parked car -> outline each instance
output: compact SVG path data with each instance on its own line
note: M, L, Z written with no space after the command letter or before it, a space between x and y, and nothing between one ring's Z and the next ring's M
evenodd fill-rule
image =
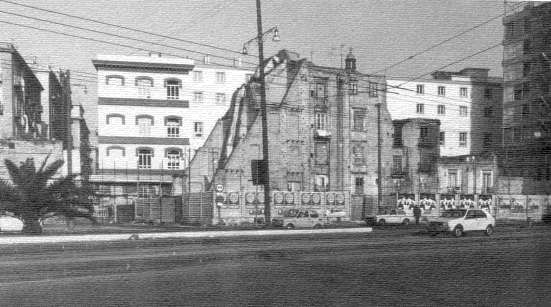
M476 231L484 231L488 236L494 233L495 225L495 220L490 213L485 210L479 209L455 209L451 210L447 210L442 213L440 217L430 220L428 224L428 230L431 235L435 235L439 233L452 233L454 236L458 237L462 236L465 232Z
M414 216L403 211L399 210L391 209L393 210L387 211L382 213L375 216L374 221L377 225L396 224L408 225L410 222L415 221Z
M23 228L23 222L19 219L15 217L4 215L5 216L0 216L0 232L21 232Z
M283 217L274 218L272 222L274 225L284 227L289 229L298 228L320 228L324 226L328 223L327 218L320 215L318 211L314 210L303 210L291 209L283 213Z

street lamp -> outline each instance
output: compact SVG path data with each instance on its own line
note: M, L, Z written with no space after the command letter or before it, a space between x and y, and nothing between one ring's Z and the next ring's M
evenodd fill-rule
M273 33L272 41L277 42L281 41L280 40L279 30L277 25L262 33L262 37L264 38L264 36L268 34ZM248 46L253 42L256 40L258 40L258 37L255 37L251 39L243 44L242 54L244 55L248 55Z

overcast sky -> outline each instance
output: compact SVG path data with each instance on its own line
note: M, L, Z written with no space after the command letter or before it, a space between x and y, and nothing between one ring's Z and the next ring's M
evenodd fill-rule
M346 53L351 46L358 60L358 70L367 73L375 72L475 25L503 13L503 1L481 0L456 1L430 0L409 1L369 0L314 0L310 1L272 0L262 2L263 24L265 30L279 24L281 42L266 41L266 56L270 55L283 48L296 51L303 57L313 57L314 62L323 65L339 66L341 44ZM244 42L256 35L256 9L254 0L237 0L229 1L167 0L161 1L123 0L10 0L16 2L103 21L239 51ZM0 23L0 41L13 42L24 57L36 56L40 64L95 73L90 60L99 53L108 54L145 55L145 52ZM443 45L387 71L388 76L416 76L433 70L498 43L502 40L503 30L500 17L491 22ZM145 35L22 7L0 1L0 11L16 13L147 40L181 48L229 57L239 56L234 53L219 51L181 42ZM0 21L15 22L118 43L199 59L201 55L184 51L121 39L10 15L0 12ZM498 47L463 62L450 66L447 70L460 69L466 67L489 67L491 75L501 76L502 47ZM95 98L95 82L82 80L90 86L84 101L91 122L95 113L90 107ZM245 62L257 63L255 57L243 57ZM213 61L223 61L213 57Z

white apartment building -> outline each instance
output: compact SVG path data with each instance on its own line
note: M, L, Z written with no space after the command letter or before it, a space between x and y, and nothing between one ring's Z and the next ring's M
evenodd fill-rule
M196 149L202 146L216 122L227 110L235 90L245 82L253 72L239 67L229 67L210 64L207 56L204 63L197 64L191 59L167 58L160 55L142 56L99 55L92 62L97 70L98 80L98 135L96 175L92 176L94 181L103 184L107 192L115 193L132 194L136 191L136 182L142 183L137 192L147 194L153 189L148 189L147 181L153 186L171 186L174 174L181 174Z
M432 79L418 79L411 81L406 78L387 78L387 104L392 120L415 118L440 119L440 132L439 139L441 156L455 156L477 154L493 151L500 143L501 105L502 96L501 91L501 78L488 77L488 69L476 68L467 68L457 72L451 72L439 71L432 74Z

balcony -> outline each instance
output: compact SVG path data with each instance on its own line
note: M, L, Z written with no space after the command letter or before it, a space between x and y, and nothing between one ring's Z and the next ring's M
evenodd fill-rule
M431 173L435 171L436 167L435 168L435 163L431 162L420 162L418 165L418 172L423 173Z
M395 178L397 179L401 178L405 178L409 175L408 174L407 170L399 169L393 169L391 174L391 178Z
M418 146L421 147L427 147L429 148L436 147L438 143L438 140L434 138L419 138L418 142Z

